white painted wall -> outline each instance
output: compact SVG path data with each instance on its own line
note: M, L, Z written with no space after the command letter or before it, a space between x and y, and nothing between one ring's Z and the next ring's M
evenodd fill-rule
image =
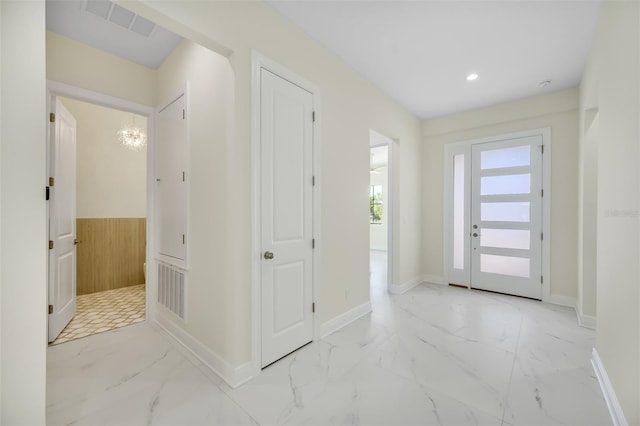
M121 145L116 136L123 124L131 124L134 114L62 97L63 103L76 119L77 125L77 218L107 218L146 217L146 148L134 151ZM135 115L135 126L147 130L147 118Z
M188 223L187 241L189 254L188 281L188 323L174 322L185 329L203 344L225 359L242 359L250 349L250 339L245 330L250 318L235 318L236 276L242 252L242 232L234 218L240 213L236 210L237 180L235 166L239 160L236 143L233 137L234 121L234 75L228 60L215 52L189 41L183 41L158 69L157 106L162 106L182 91L188 80L189 84L188 116L189 134L188 180L189 186ZM159 314L172 321L176 318L159 307Z
M640 424L640 261L640 171L638 167L640 156L639 106L640 99L640 6L637 2L603 2L599 24L581 86L580 107L583 125L588 122L589 111L598 108L597 161L597 315L596 347L629 424ZM585 136L582 143L588 143Z
M45 178L46 102L45 67L45 2L1 1L0 6L0 85L2 92L0 99L1 122L0 127L0 232L2 236L0 248L0 346L1 350L0 371L0 423L4 425L45 425L46 355L47 340L46 233L46 204L44 196Z
M533 129L550 127L552 140L552 166L551 249L551 294L575 300L577 296L577 257L576 253L578 198L578 89L570 89L550 94L507 103L426 121L423 125L424 142L423 161L424 172L423 179L424 191L422 195L424 218L424 270L428 276L443 277L443 172L444 144Z
M374 250L381 250L386 251L387 249L388 211L388 167L382 167L377 169L380 174L370 173L370 185L382 185L382 191L383 197L382 201L383 205L383 216L381 224L370 224L370 248Z

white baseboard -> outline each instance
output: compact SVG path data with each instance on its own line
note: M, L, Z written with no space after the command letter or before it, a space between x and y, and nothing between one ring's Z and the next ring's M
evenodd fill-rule
M596 328L596 316L586 315L582 313L578 303L576 303L575 309L577 317L578 323L582 327L591 329L595 330Z
M226 361L210 349L205 346L187 332L178 326L170 320L165 318L162 314L157 314L155 320L157 325L171 337L180 344L208 368L224 380L230 386L234 388L239 386L254 377L255 372L251 362L248 362L236 367Z
M578 313L578 322L580 326L590 329L595 330L597 321L596 322L596 317L588 315L582 315Z
M444 277L440 276L430 275L428 274L423 276L423 282L424 282L437 285L448 285L445 281Z
M321 338L323 338L371 312L372 310L370 302L366 302L328 321L320 326L320 332Z
M555 295L551 294L547 299L543 300L544 302L557 305L569 307L575 309L577 300L573 297L566 296L560 295Z
M403 294L420 284L424 281L422 275L411 280L399 285L392 285L388 287L388 291L393 294Z
M605 400L611 416L614 426L627 426L628 424L611 383L609 379L605 368L595 348L592 350L592 364L603 393Z

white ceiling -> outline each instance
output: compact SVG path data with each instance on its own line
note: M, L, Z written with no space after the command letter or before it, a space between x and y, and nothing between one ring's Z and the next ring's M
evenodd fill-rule
M113 54L133 62L156 70L183 39L179 36L107 0L46 0L46 23L47 29L96 48Z
M577 86L580 81L595 29L599 6L599 1L529 1L525 0L423 1L388 0L383 1L294 1L266 0L273 8L341 58L367 79L420 118L429 118ZM479 78L471 83L465 77L472 72L479 73ZM538 84L546 79L552 81L544 88Z

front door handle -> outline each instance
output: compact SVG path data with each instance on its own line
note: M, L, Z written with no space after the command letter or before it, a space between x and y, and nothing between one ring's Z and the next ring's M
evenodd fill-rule
M272 252L268 251L267 250L264 254L264 258L268 260L270 260L274 258L274 254Z

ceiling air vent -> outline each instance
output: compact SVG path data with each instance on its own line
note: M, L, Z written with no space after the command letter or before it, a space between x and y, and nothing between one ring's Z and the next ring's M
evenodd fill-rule
M87 12L147 38L151 36L156 26L154 23L108 0L83 0L83 9Z

